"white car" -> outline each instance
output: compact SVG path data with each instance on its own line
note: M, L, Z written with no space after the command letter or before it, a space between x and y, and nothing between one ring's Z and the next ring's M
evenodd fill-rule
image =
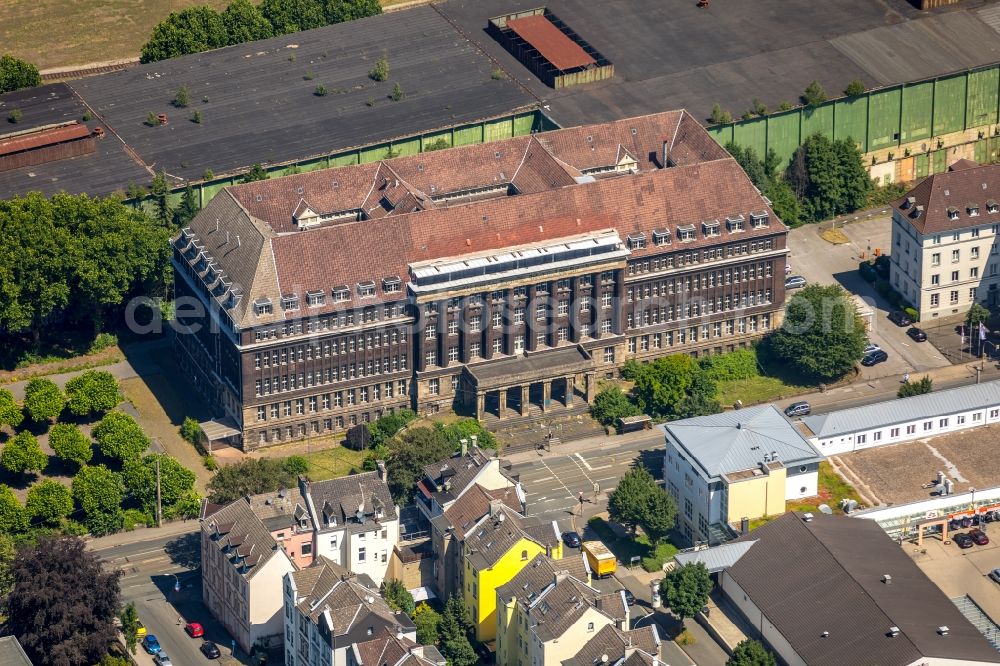
M173 666L170 657L165 654L161 652L154 656L154 663L158 666Z
M864 357L871 353L875 351L879 351L881 349L879 345L874 343L868 343L864 349Z

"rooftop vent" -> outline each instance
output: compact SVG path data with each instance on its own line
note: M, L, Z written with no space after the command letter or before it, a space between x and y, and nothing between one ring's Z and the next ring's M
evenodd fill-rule
M942 636L944 636L948 635L949 631L949 627L945 625L944 625L937 627L937 633Z
M887 635L890 637L895 637L899 635L900 631L899 627L897 626L893 626L891 627L890 627Z
M882 582L887 585L891 585L892 581L892 577L888 574L884 574L881 579Z
M806 522L810 522L812 521L814 517L812 513L806 512L808 513L803 514L803 520Z
M820 637L825 639L829 637L829 631L825 631L825 630L821 633Z

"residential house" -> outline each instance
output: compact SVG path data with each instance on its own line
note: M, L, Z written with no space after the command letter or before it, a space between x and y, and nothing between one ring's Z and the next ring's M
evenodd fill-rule
M655 664L660 652L661 639L655 622L643 627L628 631L621 629L613 624L604 625L574 656L562 661L562 666L593 666L597 664L606 664L610 666L641 664Z
M313 560L315 531L313 520L309 513L306 501L298 488L284 488L275 492L253 495L246 498L252 510L287 554L290 560L299 568L309 566Z
M488 491L507 489L516 490L522 506L525 500L524 494L517 480L505 470L493 449L481 449L474 444L473 446L450 458L426 466L423 471L423 476L417 483L416 504L426 518L430 520L440 515L475 484Z
M389 556L399 539L399 510L393 501L386 482L384 465L376 471L316 482L300 481L302 493L306 496L310 514L316 526L315 552L359 575L364 574L379 584L384 580L389 563Z
M735 543L746 545L744 552L730 549L730 561L718 574L718 586L783 664L798 666L841 666L845 664L877 664L881 666L899 666L1000 664L1000 655L956 605L924 574L909 555L873 521L821 514L788 513L754 530Z
M310 567L289 573L284 577L283 592L284 612L285 666L348 666L352 657L352 646L386 634L415 641L416 627L404 613L393 611L381 597L377 585L366 575L357 575L320 554Z
M1000 194L1000 165L980 165L964 158L952 164L947 171L929 176L893 204L890 261L890 278L893 288L918 309L924 322L940 317L964 316L974 302L993 306L1000 304Z
M0 663L3 666L32 666L32 663L15 636L11 636L0 637Z
M665 436L664 479L678 506L678 528L692 541L715 541L713 530L726 530L727 525L740 524L741 520L784 513L786 501L817 495L818 489L818 465L824 456L771 404L670 422L661 426Z
M447 662L435 646L422 646L406 638L398 633L394 635L387 633L368 641L352 644L349 655L348 666L445 666Z
M283 631L281 581L284 576L297 568L289 553L280 546L274 535L252 508L252 500L241 498L221 507L203 501L201 512L201 561L203 602L211 614L234 639L242 651L248 652L255 646L269 646L281 643Z
M463 590L466 605L469 609L477 640L483 642L494 640L496 633L497 589L515 576L537 555L542 554L557 559L562 558L562 544L556 523L531 525L518 513L499 500L491 500L489 513L467 529L463 552L464 561Z

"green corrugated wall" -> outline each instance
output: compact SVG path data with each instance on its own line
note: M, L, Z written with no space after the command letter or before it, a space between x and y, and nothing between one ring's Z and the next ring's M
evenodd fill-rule
M780 158L779 169L785 169L790 157L801 143L800 132L800 114L796 111L791 111L767 117L768 130L767 134L768 148L773 149Z
M836 100L834 104L834 139L851 139L858 145L863 152L867 152L868 104L867 96L856 97Z
M963 75L936 80L934 91L934 97L933 134L938 135L963 130L966 116L966 86L967 76Z
M767 149L767 141L768 123L766 118L760 118L758 119L744 122L734 127L734 142L742 146L751 147L756 151L758 155L764 155Z
M820 133L832 138L833 136L833 113L834 107L831 102L826 105L814 108L806 108L801 110L801 121L802 125L801 134L803 139L817 133Z
M900 142L914 141L930 137L932 132L931 128L934 109L934 82L922 82L902 87L903 98L902 103L902 119L900 135Z
M897 144L899 138L901 90L897 88L872 93L868 99L868 150L875 150Z

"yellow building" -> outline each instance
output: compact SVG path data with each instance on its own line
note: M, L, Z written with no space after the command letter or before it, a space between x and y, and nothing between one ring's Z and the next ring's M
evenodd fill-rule
M547 555L554 559L562 559L562 545L555 523L527 526L522 516L499 501L493 501L489 513L467 531L463 551L464 567L463 596L470 611L478 642L492 641L496 636L496 615L497 589L511 580L538 555Z

